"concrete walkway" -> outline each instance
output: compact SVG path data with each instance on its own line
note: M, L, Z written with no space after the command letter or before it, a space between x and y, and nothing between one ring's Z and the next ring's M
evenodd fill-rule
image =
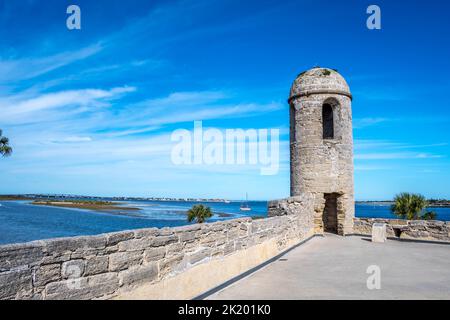
M450 299L450 245L389 241L383 244L373 243L364 238L358 237L340 237L333 235L327 235L323 238L317 237L288 253L273 263L243 279L208 297L208 299L332 299ZM367 279L371 274L366 273L367 268L372 265L379 266L381 271L381 289L369 290L367 286Z

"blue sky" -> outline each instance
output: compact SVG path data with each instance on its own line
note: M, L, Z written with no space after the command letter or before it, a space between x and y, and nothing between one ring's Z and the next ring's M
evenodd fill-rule
M286 101L291 83L300 72L317 65L335 68L347 79L354 96L353 108L355 151L355 194L357 199L388 199L400 191L420 192L429 197L450 197L449 148L450 103L447 97L450 87L449 3L442 1L295 1L87 1L83 0L27 1L0 0L0 127L10 139L15 152L12 157L1 159L1 176L0 193L61 193L101 195L243 198L248 191L250 199L274 199L289 196L288 107ZM262 176L258 166L174 166L170 159L170 133L179 128L193 129L193 120L202 120L205 127L228 128L279 128L281 132L281 163L278 175ZM371 31L366 28L366 8L374 2L382 9L382 30ZM70 31L66 27L66 7L71 4L80 5L83 29Z

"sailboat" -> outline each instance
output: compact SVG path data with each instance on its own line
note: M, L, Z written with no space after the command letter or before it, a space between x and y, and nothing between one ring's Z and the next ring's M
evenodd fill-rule
M241 204L240 209L240 211L250 211L252 210L250 206L248 204L248 193L246 193L246 202Z

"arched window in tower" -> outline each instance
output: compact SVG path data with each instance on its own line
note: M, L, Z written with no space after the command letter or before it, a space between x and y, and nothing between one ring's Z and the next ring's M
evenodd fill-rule
M333 109L331 105L327 103L325 103L322 108L322 113L323 133L323 139L334 139L334 132L333 113Z

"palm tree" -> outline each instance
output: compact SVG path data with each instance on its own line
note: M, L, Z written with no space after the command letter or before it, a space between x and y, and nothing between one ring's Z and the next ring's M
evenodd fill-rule
M200 205L195 205L190 209L188 210L187 215L187 221L190 222L196 220L197 223L204 223L207 219L212 217L213 215L211 210L209 207L202 205L204 204L198 204Z
M2 136L2 131L0 128L0 155L4 156L8 156L12 153L12 149L9 145L9 139L6 137Z
M430 211L426 212L426 213L422 215L422 219L425 220L435 220L437 218L437 214L433 211Z
M431 220L436 218L436 214L433 212L424 212L424 210L428 205L428 203L424 196L419 194L401 193L396 195L394 199L394 203L391 207L391 211L396 215L401 218L409 220L417 220L422 219L427 220Z

